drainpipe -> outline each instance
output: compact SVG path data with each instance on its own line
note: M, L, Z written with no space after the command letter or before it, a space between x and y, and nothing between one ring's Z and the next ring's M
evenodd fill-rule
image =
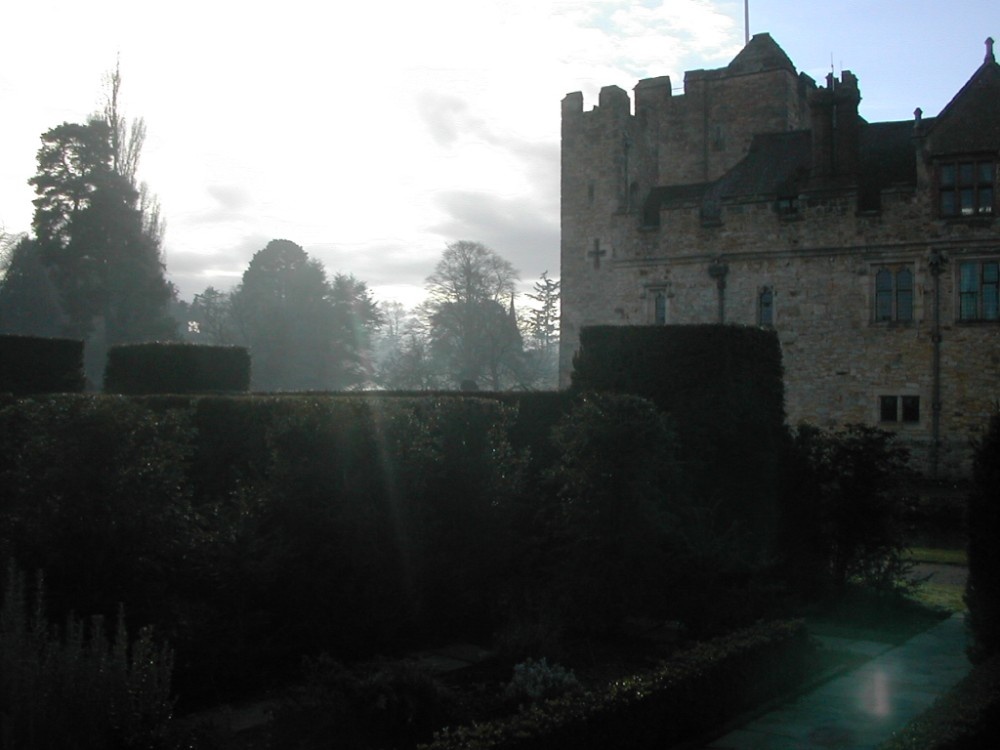
M932 437L930 457L932 479L937 479L939 474L941 417L942 404L941 399L941 308L940 301L941 283L940 279L945 261L945 257L935 248L930 254L928 265L934 284L934 303L932 337L933 354L932 369Z

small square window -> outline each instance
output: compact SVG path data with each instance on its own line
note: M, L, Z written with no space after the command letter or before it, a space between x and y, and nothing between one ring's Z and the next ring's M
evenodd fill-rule
M919 396L901 396L902 414L902 422L907 423L917 423L920 421Z
M896 396L880 396L880 422L898 422L897 411L898 400Z
M881 395L879 399L879 419L881 423L920 424L920 401L919 396L907 395Z

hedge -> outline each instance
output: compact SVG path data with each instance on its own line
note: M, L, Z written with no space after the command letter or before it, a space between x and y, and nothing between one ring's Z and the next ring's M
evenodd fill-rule
M85 381L83 366L83 341L76 340L6 335L0 335L0 393L8 392L18 396L35 394L80 392L84 391Z
M808 674L812 645L802 621L785 621L758 625L697 646L679 654L650 673L612 682L605 690L566 696L539 703L509 718L442 731L431 744L420 746L425 750L547 750L562 748L603 750L610 747L647 748L664 747L695 738L740 713L798 685Z
M985 433L977 443L973 463L973 475L967 507L969 573L966 588L965 598L968 609L968 621L972 637L970 656L974 661L981 661L1000 652L1000 552L997 541L1000 536L1000 414L993 414Z
M109 350L104 379L104 392L135 395L143 394L243 392L248 390L250 381L250 355L244 347L204 346L188 344L151 342L116 346Z
M579 349L575 356L571 387L574 392L605 391L634 394L647 398L673 418L680 436L680 461L685 465L692 495L710 506L718 503L723 527L737 520L758 539L751 549L769 540L777 513L775 503L781 476L781 457L786 439L783 376L780 346L774 330L725 325L697 325L693 326L595 326L582 328Z

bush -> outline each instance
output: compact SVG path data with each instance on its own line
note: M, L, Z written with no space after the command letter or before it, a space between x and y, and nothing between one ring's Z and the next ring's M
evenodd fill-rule
M613 629L627 616L661 614L664 596L669 596L664 579L676 561L669 544L679 504L675 436L670 420L644 399L629 395L593 394L585 397L557 426L553 436L560 458L550 476L556 501L550 519L549 553L554 577L544 583L563 603L565 618L575 627L598 633Z
M434 730L463 719L458 697L427 670L413 662L367 661L349 669L328 655L305 661L306 681L298 696L279 712L273 734L283 746L308 747L403 747L430 740Z
M570 748L581 750L615 747L668 747L719 726L732 717L799 684L809 673L812 647L802 622L760 624L678 654L650 673L615 681L603 690L572 694L535 704L509 718L441 731L425 750L496 750Z
M15 558L26 568L47 571L52 606L61 615L70 611L113 616L123 602L131 615L143 622L154 622L169 608L177 591L180 574L201 526L191 511L185 471L190 449L189 423L182 413L157 414L125 399L83 396L54 396L36 400L22 400L0 409L0 559Z
M780 450L785 437L783 376L779 343L775 332L735 326L699 325L695 326L598 326L582 328L572 376L572 390L578 394L594 391L632 394L646 398L670 415L682 440L678 444L678 460L683 464L692 499L718 509L719 532L737 525L739 533L729 544L740 544L746 553L771 551L777 516L775 502L781 477Z
M504 692L505 699L516 704L532 703L540 700L554 698L580 690L580 685L572 671L557 664L550 664L544 657L537 661L529 659L514 666L512 678Z
M804 423L794 433L787 458L789 479L783 504L782 547L788 574L802 591L829 586L841 592L852 582L883 592L907 587L905 553L907 544L905 519L907 515L905 488L908 475L906 449L896 443L893 433L862 425L850 425L839 431L826 431Z
M93 619L89 628L81 621L70 616L62 637L46 623L42 581L40 576L30 609L24 578L11 564L8 571L0 612L0 746L6 748L105 750L109 748L133 748L147 750L164 746L173 705L170 692L173 655L168 647L155 644L150 628L141 630L138 638L130 643L123 616L119 615L115 638L109 643L100 616Z
M8 392L18 396L36 394L80 392L84 390L85 380L83 368L84 358L84 342L77 340L0 335L0 393Z
M974 458L972 486L968 498L967 514L969 534L968 551L969 572L965 596L968 612L968 621L973 640L969 656L978 662L1000 652L1000 550L996 541L1000 538L1000 414L995 414L991 419L987 430L976 446Z
M104 390L108 393L131 394L174 394L248 391L250 382L250 357L246 348L230 346L203 346L187 344L153 342L115 346L109 350L104 378Z

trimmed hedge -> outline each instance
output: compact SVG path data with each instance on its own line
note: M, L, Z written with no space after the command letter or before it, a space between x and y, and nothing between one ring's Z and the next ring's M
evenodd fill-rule
M104 390L108 393L136 395L147 394L234 392L245 392L250 388L250 357L246 348L231 346L206 346L178 343L151 342L116 346L109 349L104 379Z
M0 335L0 393L8 392L18 396L36 394L82 392L85 386L83 359L84 342L77 340L7 335Z
M679 458L685 469L693 497L709 505L718 504L721 526L726 527L736 520L757 539L746 546L751 549L767 543L772 535L777 514L775 502L781 479L781 458L786 440L783 377L780 345L775 331L727 325L699 325L691 326L595 326L582 329L572 377L573 392L606 391L638 395L648 399L671 416L681 437Z
M614 682L605 691L566 696L539 703L510 718L442 731L431 744L420 746L425 750L544 750L563 748L604 750L613 747L642 748L665 747L694 738L719 726L739 713L795 687L807 677L812 645L802 621L787 621L754 626L694 647L674 657L653 672Z

